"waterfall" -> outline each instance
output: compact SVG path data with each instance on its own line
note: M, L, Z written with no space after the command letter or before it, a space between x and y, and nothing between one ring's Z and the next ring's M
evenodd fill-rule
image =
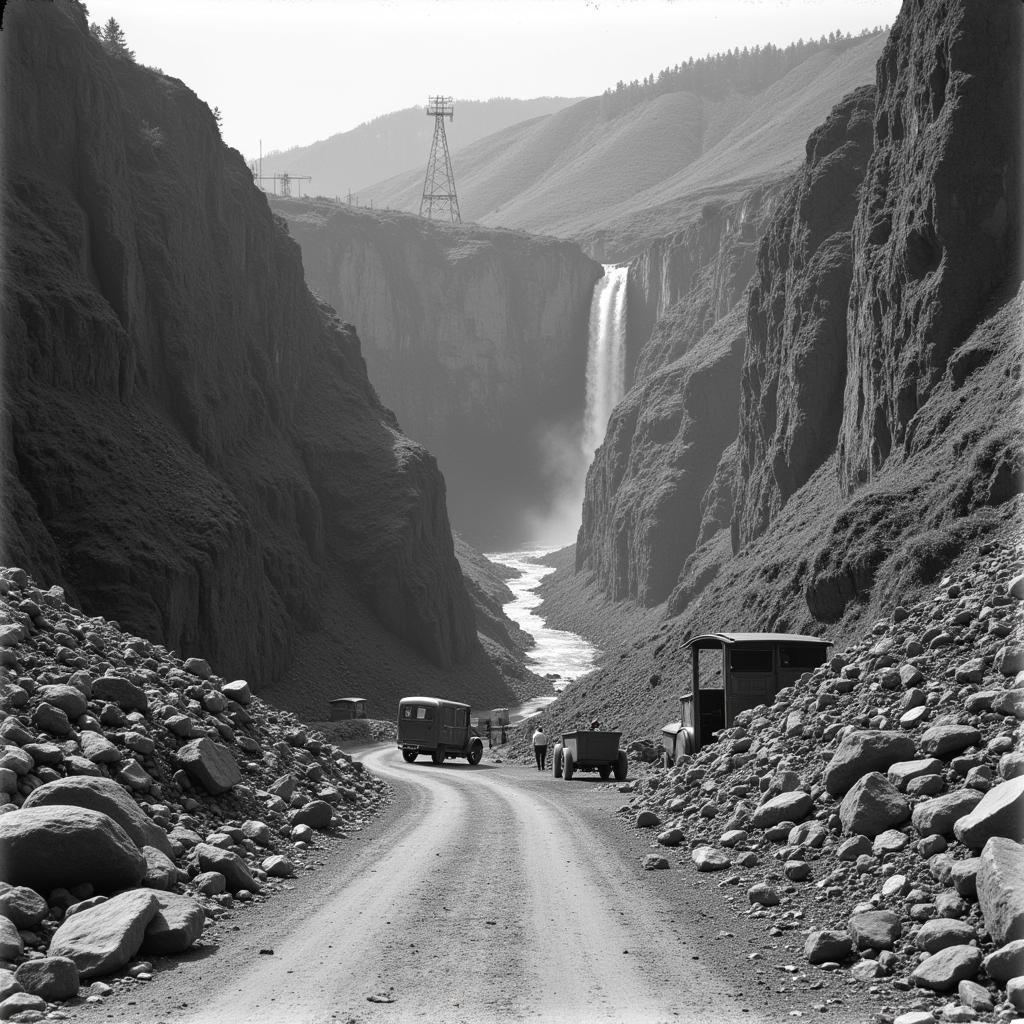
M586 397L582 444L585 461L588 465L596 449L603 441L610 414L623 395L625 386L627 266L604 265L604 275L595 286L590 310L588 350L586 372Z

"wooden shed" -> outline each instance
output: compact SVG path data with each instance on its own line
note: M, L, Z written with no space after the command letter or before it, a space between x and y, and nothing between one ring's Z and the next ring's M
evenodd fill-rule
M330 712L330 720L335 721L357 719L363 719L367 717L365 706L366 698L360 697L342 697L329 700Z

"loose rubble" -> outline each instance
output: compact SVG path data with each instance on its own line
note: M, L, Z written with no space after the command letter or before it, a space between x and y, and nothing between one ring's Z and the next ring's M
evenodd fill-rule
M221 679L200 657L183 660L154 643L122 633L117 623L89 616L68 605L60 587L42 590L19 568L0 569L0 1020L33 1021L60 1015L60 1003L106 1001L124 984L137 984L152 976L152 959L181 954L203 939L204 928L234 915L239 904L263 902L301 871L311 870L326 843L360 827L388 795L385 785L324 736L253 695L247 681Z
M847 969L850 986L863 987L878 1005L865 1009L865 1019L890 1024L931 1024L936 1021L1016 1021L1024 1011L1024 742L1024 545L983 544L973 565L943 578L934 597L874 624L870 635L779 693L773 705L742 712L716 742L670 767L654 765L619 790L633 794L622 810L638 826L651 818L682 837L678 851L670 852L671 867L686 871L731 871L719 887L738 913L764 919L768 935L808 963L808 989L819 988L813 972Z

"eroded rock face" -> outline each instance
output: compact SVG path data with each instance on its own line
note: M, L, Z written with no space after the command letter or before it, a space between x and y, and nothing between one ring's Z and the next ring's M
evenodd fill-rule
M326 567L341 577L386 627L438 665L446 666L477 650L472 610L454 557L441 476L431 455L403 435L367 380L358 338L308 294L298 251L274 219L240 155L221 144L210 110L183 84L130 62L106 59L76 7L14 5L4 26L16 41L4 66L3 92L20 112L5 131L5 230L9 255L4 276L5 413L11 418L4 484L5 557L65 586L74 600L170 647L201 649L220 670L267 681L283 674L297 630L317 626ZM67 90L52 76L41 84L38 68L59 65L81 85Z
M738 547L762 533L784 504L833 451L841 419L846 370L847 331L845 314L854 262L851 229L857 211L858 191L871 152L875 89L866 85L841 101L807 141L807 160L784 195L762 238L747 307L748 336L741 381L739 425L739 487L733 534Z
M854 231L855 266L850 298L848 372L839 445L839 477L847 490L868 481L893 452L914 447L913 418L942 376L952 354L979 319L979 314L1017 262L1021 196L1019 119L1005 114L1018 108L1022 73L1022 11L1014 0L982 4L966 3L905 5L892 30L878 67L874 146Z
M271 207L288 221L290 233L301 245L306 279L313 291L358 328L371 380L404 429L436 455L448 486L448 507L459 532L486 551L518 546L523 540L522 508L549 499L556 486L544 451L550 432L582 419L590 301L601 268L571 242L467 225L455 226L390 211L370 211L307 200L276 199Z

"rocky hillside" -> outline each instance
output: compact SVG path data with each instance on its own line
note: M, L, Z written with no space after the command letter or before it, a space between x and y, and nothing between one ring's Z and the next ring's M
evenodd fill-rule
M262 172L265 177L281 173L312 176L312 181L304 185L304 191L323 196L347 198L349 191L357 201L359 190L402 172L419 172L421 186L434 132L434 120L425 116L425 105L403 109L375 118L348 131L338 133L310 144L263 155ZM558 97L543 97L524 100L505 97L481 101L455 99L455 119L445 125L449 146L456 161L461 150L480 139L520 123L551 115L578 100Z
M290 233L301 246L306 279L312 291L358 329L371 380L386 404L396 411L404 430L435 453L447 484L447 504L454 525L471 542L486 550L508 550L532 539L530 521L543 519L559 495L563 467L550 451L562 447L576 453L583 414L588 321L592 290L602 270L572 243L515 232L448 225L401 214L375 212L308 200L274 200L271 207L288 221Z
M800 161L806 136L844 94L871 81L885 35L881 34L822 49L764 87L733 87L714 92L682 91L651 95L621 111L597 96L481 140L461 152L454 166L463 220L577 239L593 257L615 263L636 255L652 240L688 226L709 202L733 202L757 184L775 183ZM378 205L418 211L423 177L409 172L362 192Z
M947 6L941 19L931 5L906 5L879 61L878 83L849 95L808 139L806 163L774 203L754 260L748 263L739 229L729 245L706 243L707 230L694 226L687 251L675 260L692 285L671 306L636 357L638 381L616 411L590 472L576 559L603 593L653 606L668 599L672 635L722 628L847 629L868 612L866 600L930 583L968 540L1011 523L1019 500L1021 459L1012 428L1020 398L1020 153L1017 121L993 113L1013 109L1020 85L1021 6L1008 3ZM735 269L750 265L753 274L744 297L724 315L715 282L733 280L732 294L743 288ZM856 480L850 477L850 451L863 450L870 431L894 440L877 448ZM924 341L916 326L902 333L892 325L925 319L943 327ZM667 289L637 266L654 309ZM915 262L918 235L937 239L929 264ZM905 224L912 208L915 229L885 231L870 225ZM639 679L652 659L642 654L629 668ZM739 207L724 209L733 224L743 223ZM662 659L671 658L672 642L657 645ZM956 198L966 188L973 198L970 208ZM897 111L907 129L891 134ZM977 258L975 269L946 273ZM873 313L865 320L864 301L870 293ZM998 52L998 64L980 55Z
M385 786L324 736L253 695L247 681L217 677L203 658L180 659L162 647L68 605L61 587L40 590L22 569L0 569L0 960L0 1019L39 1020L65 1002L117 1003L131 985L151 977L154 959L176 956L199 942L209 954L240 904L264 902L299 872L313 869L326 846L360 828L386 797Z
M5 121L4 426L3 557L63 586L81 607L116 618L135 633L180 650L203 650L225 673L247 675L257 686L283 677L300 645L322 625L327 590L343 590L373 636L382 636L420 663L444 667L479 656L473 610L453 551L443 480L431 455L406 437L369 383L357 336L311 296L303 280L300 251L271 213L239 154L222 145L212 113L183 83L105 53L88 32L83 7L64 0L51 4L12 3L5 13L4 94L20 114ZM39 74L43 67L62 67L61 79Z

